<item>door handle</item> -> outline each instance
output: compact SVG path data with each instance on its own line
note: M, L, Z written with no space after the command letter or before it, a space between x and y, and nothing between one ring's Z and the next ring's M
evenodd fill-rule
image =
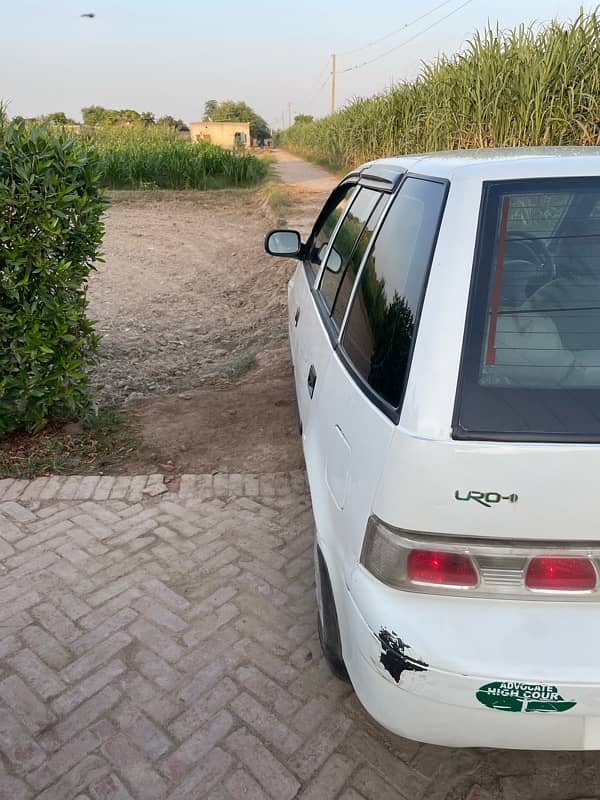
M294 320L294 326L297 327L299 321L300 315L300 307L298 307L295 313Z
M311 365L309 370L307 382L308 388L308 392L311 399L313 396L317 378L316 371L313 364Z

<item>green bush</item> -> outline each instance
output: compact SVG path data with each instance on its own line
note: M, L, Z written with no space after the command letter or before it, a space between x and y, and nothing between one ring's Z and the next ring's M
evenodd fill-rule
M92 408L87 369L94 357L98 342L92 322L86 318L86 281L97 260L104 230L101 218L106 202L100 184L101 176L98 156L82 143L65 135L58 135L45 127L0 123L0 435L17 430L33 432L43 427L50 417L67 418L88 413Z

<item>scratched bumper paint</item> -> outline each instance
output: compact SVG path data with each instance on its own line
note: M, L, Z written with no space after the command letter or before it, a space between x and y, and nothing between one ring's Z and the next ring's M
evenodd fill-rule
M398 635L383 628L382 627L378 636L382 650L380 658L380 663L387 672L398 684L404 672L424 672L429 667L426 663L415 658L411 655L409 646L404 643Z
M500 656L510 646L518 647L521 631L512 629L512 639L499 644L497 659L488 649L492 640L489 630L482 633L469 617L469 604L440 606L439 599L433 601L433 614L418 613L431 603L431 597L404 597L403 593L383 589L381 583L360 577L345 593L346 611L346 629L342 631L344 658L357 695L369 713L383 725L399 735L439 745L501 747L528 749L600 749L600 682L563 680L562 675L510 674ZM440 666L451 657L442 647L436 652L436 631L460 625L462 637L471 636L472 647L451 655L457 665L455 670ZM534 641L525 655L534 664L535 646ZM532 632L525 627L522 641ZM441 607L446 610L440 621ZM455 636L459 646L462 638Z

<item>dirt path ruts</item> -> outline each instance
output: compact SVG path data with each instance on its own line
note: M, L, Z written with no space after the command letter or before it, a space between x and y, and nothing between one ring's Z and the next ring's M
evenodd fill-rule
M101 405L124 407L140 440L140 448L123 470L131 474L153 471L172 460L178 472L237 471L275 471L301 468L303 461L297 430L296 405L287 344L287 282L296 264L270 258L263 252L263 235L272 223L256 191L119 193L106 215L105 261L90 281L90 316L97 320L97 330L103 335L102 348L104 356L93 377ZM276 150L277 170L296 198L288 222L306 236L335 180L322 169Z

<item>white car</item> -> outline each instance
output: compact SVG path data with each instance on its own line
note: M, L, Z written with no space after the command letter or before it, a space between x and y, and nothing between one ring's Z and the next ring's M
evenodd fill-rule
M332 193L305 245L296 231L272 231L265 242L268 253L302 260L289 284L290 337L304 450L316 524L316 563L320 634L325 655L337 674L347 674L367 711L385 727L402 736L442 745L542 749L599 749L600 740L600 148L525 148L416 155L372 162L349 174Z

